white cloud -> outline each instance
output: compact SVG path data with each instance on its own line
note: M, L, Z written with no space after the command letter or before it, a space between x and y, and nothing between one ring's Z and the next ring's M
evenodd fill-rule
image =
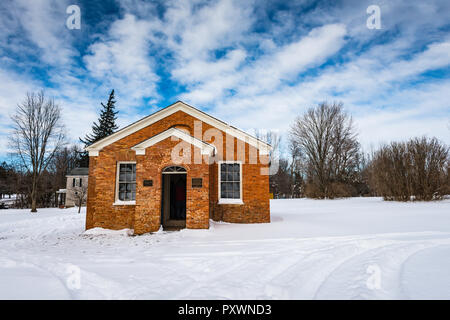
M50 65L64 66L69 67L73 57L78 55L77 51L72 47L72 37L64 25L67 18L66 9L69 4L69 0L56 1L58 0L36 0L32 1L20 0L15 0L11 5L10 10L14 10L15 16L20 22L20 26L25 30L27 39L38 47L40 51L40 60Z
M10 129L11 124L10 117L14 112L17 105L23 101L27 92L35 91L39 86L39 84L29 78L23 77L8 70L2 70L0 67L0 83L3 83L0 87L0 111L1 109L0 118L0 151L3 153L9 150L8 145L8 139L11 128Z
M295 42L280 47L252 62L240 69L236 68L230 70L225 74L222 73L205 79L199 85L195 81L191 87L191 91L183 95L183 98L194 103L203 103L212 102L216 99L220 99L226 90L235 90L240 95L251 95L260 94L266 91L273 91L279 88L282 81L287 81L295 79L299 74L311 67L320 65L329 57L334 55L344 45L344 37L346 33L345 26L338 24L333 24L313 29L309 34Z
M447 143L450 141L450 131L447 125L449 118L448 110L450 110L450 92L448 89L450 83L449 79L441 82L421 84L411 88L400 89L390 95L388 106L381 108L373 108L367 109L367 106L363 106L365 112L356 112L355 118L359 128L361 141L366 147L372 144L376 146L380 143L389 142L393 140L404 140L410 137L425 135L429 137L435 136ZM372 105L381 104L382 97L377 98L375 96Z
M211 51L227 47L231 45L235 45L245 37L245 32L249 30L253 22L251 8L243 2L230 0L218 0L207 4L196 1L173 1L168 3L168 9L164 16L164 26L162 31L168 36L168 45L176 56L180 63L187 63L193 60L201 59L205 60L210 58Z
M295 42L286 45L278 49L272 54L263 56L252 66L248 69L244 70L245 74L244 83L239 84L244 86L244 90L240 90L240 92L257 93L266 90L272 90L277 88L283 80L293 80L300 73L305 71L309 68L315 66L319 66L341 49L344 44L344 37L346 33L346 29L344 25L340 24L332 24L313 29L308 35Z
M202 102L209 101L222 95L225 88L231 89L236 80L233 74L245 61L248 54L241 44L248 39L250 28L254 20L250 3L230 0L219 0L206 4L195 1L187 2L173 1L168 5L168 9L164 16L162 32L167 36L167 47L173 54L173 61L167 65L173 79L187 86L189 91L196 102ZM218 59L216 56L216 52L222 50L226 53ZM200 90L195 90L196 86L206 86ZM182 96L186 100L191 100L188 96Z
M172 71L172 76L177 79L182 83L194 83L210 81L211 78L216 78L234 72L244 61L246 57L246 52L241 49L236 49L229 52L222 58L213 62L200 59L192 59L189 63L180 65L180 66Z
M103 37L89 47L89 54L83 57L87 68L91 75L102 82L105 88L116 88L123 96L126 100L121 102L128 107L141 102L142 97L150 97L154 99L158 96L156 89L156 83L159 79L154 69L156 65L150 55L151 40L154 39L152 32L155 27L155 22L142 20L137 19L134 15L126 14L123 19L117 20L112 24L107 35Z
M274 91L250 93L241 91L233 97L225 97L214 103L216 115L244 129L259 128L276 129L286 133L295 117L303 113L306 109L323 101L343 101L346 108L354 117L360 133L361 140L365 147L372 144L419 135L436 136L446 142L450 141L450 132L447 127L449 119L450 101L449 80L442 80L419 82L411 86L410 81L416 79L421 73L450 65L448 42L438 42L431 45L422 52L417 53L407 60L401 58L401 50L387 61L373 52L384 52L390 45L381 45L355 59L342 64L331 65L314 76L307 77L293 85L280 86Z
M47 95L54 96L64 109L64 118L73 139L84 136L97 116L100 101L105 101L111 88L116 89L117 105L120 111L119 124L123 126L152 111L149 105L167 99L181 98L243 129L271 128L286 132L293 119L307 108L323 101L341 101L354 116L361 134L361 140L365 145L422 134L435 135L450 144L448 74L436 79L420 76L425 72L433 70L448 70L450 63L450 42L445 30L449 7L448 1L436 1L412 5L406 2L381 3L382 30L368 30L365 25L367 4L357 1L335 6L320 4L308 11L296 12L299 7L309 7L307 3L287 2L287 8L269 16L268 8L273 8L273 4L257 1L215 0L166 1L161 4L166 10L160 11L154 3L138 0L120 0L121 17L101 24L108 29L96 37L88 34L89 48L80 65L71 32L65 29L66 7L70 0L16 0L0 4L0 25L4 30L0 35L0 52L14 52L0 57L0 80L4 84L0 91L0 109L10 111L24 96L25 92L47 86ZM166 80L187 89L176 96L161 97L157 87ZM34 80L29 70L50 66L47 83ZM0 136L5 137L8 117L0 115ZM37 56L36 60L23 58L28 55ZM324 65L332 59L334 63Z
M396 62L392 68L384 71L382 76L389 79L404 78L422 73L426 71L441 68L450 65L450 42L431 43L424 51L418 54L411 60L403 60Z

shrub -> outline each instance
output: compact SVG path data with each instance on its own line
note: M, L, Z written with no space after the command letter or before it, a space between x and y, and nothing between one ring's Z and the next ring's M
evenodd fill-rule
M414 138L406 142L392 142L391 144L382 146L375 154L369 167L369 185L377 194L382 196L386 200L408 201L413 200L420 200L427 201L435 199L442 199L449 191L449 148L439 142L436 138L428 139L423 137L421 138Z

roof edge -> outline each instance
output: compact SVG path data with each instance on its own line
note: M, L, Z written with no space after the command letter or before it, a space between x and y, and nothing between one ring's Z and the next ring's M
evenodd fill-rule
M174 103L143 118L127 126L104 138L85 148L85 150L90 152L90 155L94 156L98 155L98 152L108 145L113 143L166 117L178 111L182 111L225 132L252 145L258 149L263 150L262 154L267 154L272 149L271 145L265 142L210 115L182 101L179 100Z

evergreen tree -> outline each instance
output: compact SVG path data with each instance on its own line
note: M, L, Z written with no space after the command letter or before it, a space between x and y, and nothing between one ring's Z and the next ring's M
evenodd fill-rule
M102 107L98 121L93 123L92 129L92 133L86 135L84 139L79 138L81 142L87 147L100 140L106 137L115 132L118 128L115 122L117 120L117 116L118 111L115 111L115 105L114 88L110 94L106 105L101 103ZM89 162L89 157L87 152L83 152L80 164L82 166L88 166Z

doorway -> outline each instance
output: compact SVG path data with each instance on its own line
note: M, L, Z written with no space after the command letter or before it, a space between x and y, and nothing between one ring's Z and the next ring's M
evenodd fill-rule
M186 227L186 171L183 167L173 166L163 170L162 175L162 206L161 219L162 225L165 230L174 230L184 228Z

